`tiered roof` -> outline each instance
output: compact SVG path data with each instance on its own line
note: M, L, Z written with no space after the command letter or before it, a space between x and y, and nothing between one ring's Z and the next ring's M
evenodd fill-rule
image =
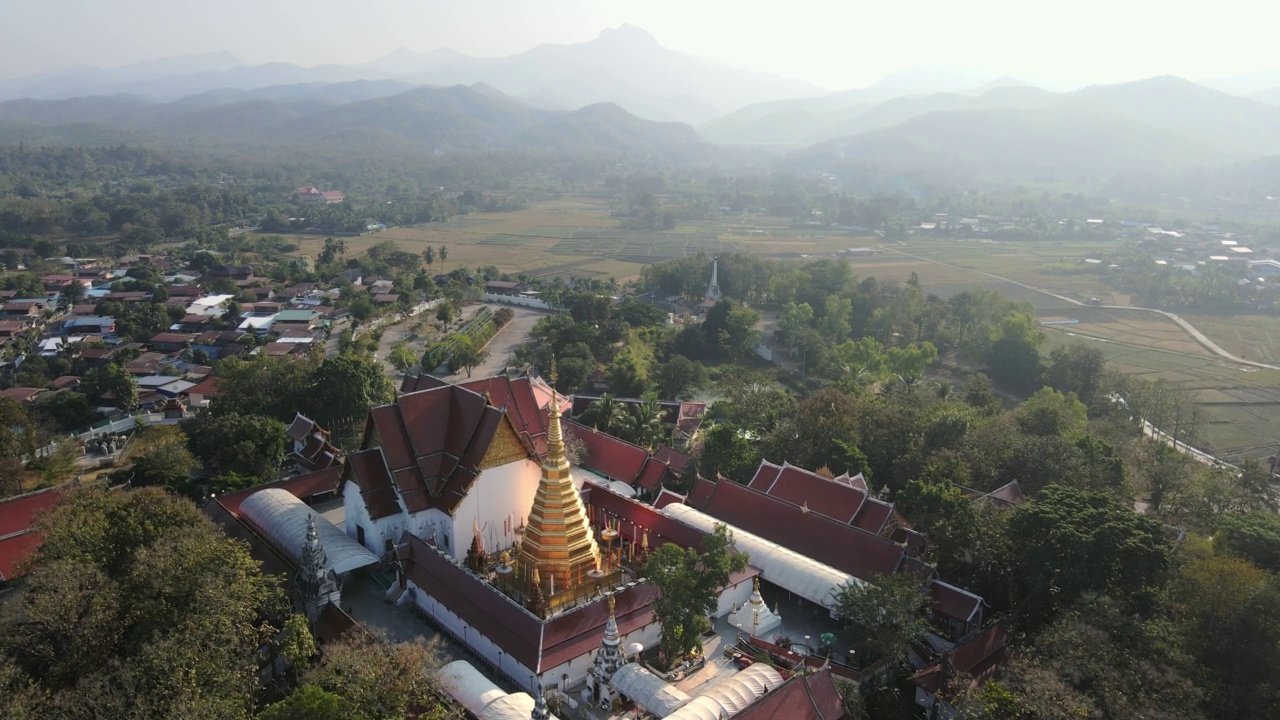
M871 497L861 473L854 476L846 474L831 478L785 463L776 465L763 460L748 486L752 489L801 507L806 507L811 511L875 534L880 534L893 511L893 505Z
M749 532L865 581L894 572L903 560L903 549L895 543L817 512L816 508L799 506L728 480L708 485L701 481L690 497L690 505L721 521Z
M367 420L362 450L350 456L350 476L360 487L371 516L375 519L398 512L401 504L410 514L434 507L451 514L464 498L486 462L500 464L493 459L485 460L492 442L500 432L513 432L523 448L506 461L526 458L535 454L535 445L529 434L515 427L506 411L490 404L484 396L460 386L447 386L402 395L393 403L373 408Z

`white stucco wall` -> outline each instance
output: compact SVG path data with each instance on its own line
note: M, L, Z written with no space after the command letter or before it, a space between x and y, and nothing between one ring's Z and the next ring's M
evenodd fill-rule
M717 617L725 617L731 613L735 605L739 607L748 602L753 591L753 583L751 579L747 579L725 589L719 597L716 613Z
M478 522L486 550L490 552L507 548L515 543L514 529L530 511L541 476L541 468L537 463L526 459L487 469L481 473L467 495L448 520L448 526L455 540L448 548L456 559L461 560L470 546L474 524Z
M380 556L386 551L385 540L398 541L404 530L405 520L403 513L393 515L377 520L371 520L357 484L348 479L343 487L343 499L345 514L345 532L354 539L360 538L356 527L364 528L364 546Z

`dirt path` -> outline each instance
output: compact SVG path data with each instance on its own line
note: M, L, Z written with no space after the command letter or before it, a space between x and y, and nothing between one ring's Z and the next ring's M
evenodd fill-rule
M1049 296L1076 306L1105 309L1138 311L1159 314L1173 321L1196 341L1211 352L1225 359L1244 365L1265 369L1280 370L1280 366L1253 361L1238 357L1222 348L1189 323L1175 314L1163 310L1133 306L1101 305L1090 305L1065 296L997 275L931 259L910 253L893 246L881 245L880 249L893 252L925 262L977 274L998 281L1008 283Z

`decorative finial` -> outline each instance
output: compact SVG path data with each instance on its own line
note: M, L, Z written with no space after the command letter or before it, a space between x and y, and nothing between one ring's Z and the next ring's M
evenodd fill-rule
M553 396L554 394L554 387L558 382L558 373L556 361L554 354L551 356L550 367L550 376L553 388Z
M753 581L753 588L754 592L758 593L760 591L760 587L759 576L757 575Z
M615 597L612 593L607 596L607 602L609 613L611 617L614 615L616 603Z

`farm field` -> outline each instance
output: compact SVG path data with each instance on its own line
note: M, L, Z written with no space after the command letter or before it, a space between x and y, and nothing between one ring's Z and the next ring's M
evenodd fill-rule
M1229 352L1246 359L1273 364L1280 364L1280 318L1260 315L1239 316L1204 315L1180 313L1178 314Z
M393 241L403 250L418 253L429 246L450 248L445 270L452 267L494 265L504 272L529 274L537 277L576 276L614 277L621 282L638 276L642 265L705 253L709 255L733 252L746 252L781 258L796 258L827 254L849 247L869 245L874 239L851 238L846 233L791 229L786 219L762 217L735 218L681 225L671 231L625 230L611 214L606 199L573 197L536 204L522 211L503 213L479 213L413 227L394 228L370 235L344 238L348 255L359 255L378 242ZM324 235L289 235L301 254L318 255L324 244Z
M579 276L625 281L637 277L643 265L703 253L745 252L797 263L814 257L846 257L858 276L903 281L916 272L924 290L946 298L979 286L1032 305L1046 332L1046 352L1059 344L1084 341L1101 349L1115 369L1142 377L1164 379L1197 396L1206 416L1199 445L1227 459L1262 452L1280 438L1280 372L1241 368L1214 356L1171 321L1153 314L1075 305L1017 282L1083 302L1095 297L1105 304L1127 306L1129 296L1112 290L1082 264L1085 258L1104 256L1108 248L1100 243L1044 243L914 237L903 243L886 243L882 237L854 237L840 231L792 227L785 218L731 217L681 225L671 231L633 231L621 229L604 198L568 197L509 213L475 214L415 227L395 228L367 236L345 238L348 254L360 254L376 243L392 240L404 250L419 253L428 246L449 246L446 267L494 265L503 271L545 278ZM1185 315L1186 319L1231 353L1263 362L1280 362L1280 319ZM315 255L323 248L324 236L293 235L300 252ZM872 252L842 253L849 248L872 248ZM997 275L1013 282L995 279L982 273Z

